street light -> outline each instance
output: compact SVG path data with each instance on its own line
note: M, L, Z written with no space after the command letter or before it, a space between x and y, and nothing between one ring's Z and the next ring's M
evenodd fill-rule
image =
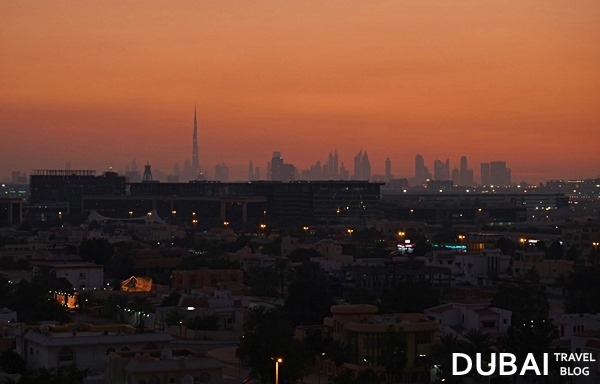
M279 384L279 364L283 362L283 358L279 357L275 359L275 384Z
M523 248L523 252L525 252L525 248L527 239L523 238L520 238L519 240Z
M597 260L597 249L600 244L600 242L592 242L592 244L594 248L594 262L598 261Z
M466 237L467 236L460 234L462 235L458 235L458 238L461 243L463 243L463 242Z
M228 228L229 224L230 224L229 221L224 221L223 224L225 228Z
M129 218L131 219L133 215L134 212L133 211L129 211L128 214L129 214Z
M407 234L403 231L398 231L398 236L401 238L405 238L403 237Z

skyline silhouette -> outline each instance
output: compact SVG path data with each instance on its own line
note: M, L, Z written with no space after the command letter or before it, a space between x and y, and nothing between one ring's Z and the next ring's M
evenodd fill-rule
M197 105L199 166L212 175L216 164L227 163L230 180L246 180L250 160L264 172L273 151L279 151L300 169L307 169L336 147L347 168L352 169L352 158L361 148L367 149L373 174L384 174L385 158L390 158L395 177L411 177L416 153L423 154L429 165L436 159L457 164L461 155L466 155L476 172L478 163L502 160L511 165L513 181L538 182L553 179L598 177L600 130L598 55L600 3L591 1L509 4L499 1L479 3L399 2L390 1L350 4L343 2L283 4L273 1L250 4L235 1L224 4L200 1L183 3L176 7L152 0L141 5L108 0L102 4L51 4L27 1L0 4L0 45L5 53L0 65L0 178L7 178L13 170L27 172L37 168L62 168L69 161L74 168L119 169L136 157L140 165L150 161L154 169L170 173L175 163L189 158L193 107Z

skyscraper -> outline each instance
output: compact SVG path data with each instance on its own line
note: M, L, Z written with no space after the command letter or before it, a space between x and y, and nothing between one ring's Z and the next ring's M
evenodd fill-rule
M415 184L423 184L427 179L431 178L431 176L428 169L425 165L425 162L423 157L421 154L417 154L415 158Z
M196 178L200 173L200 169L198 151L198 145L197 134L198 136L197 127L197 119L196 106L194 112L194 123L193 136L192 159L191 166L192 178Z
M490 173L490 163L481 163L480 167L481 185L489 185L491 184Z
M460 160L459 179L458 185L465 186L469 186L473 185L473 171L472 169L468 169L467 157L466 156L462 156Z
M389 157L385 159L385 179L389 181L392 177L391 170L391 161Z
M228 182L229 180L229 169L225 163L215 164L215 174L214 179L218 181L224 182Z
M371 167L367 152L361 150L354 158L354 171L353 180L370 180L371 176Z
M492 185L507 186L511 184L511 173L510 169L506 167L506 162L502 161L492 161L490 164L490 179Z

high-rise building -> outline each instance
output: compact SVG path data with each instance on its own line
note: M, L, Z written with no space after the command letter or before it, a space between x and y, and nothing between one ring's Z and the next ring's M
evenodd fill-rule
M425 183L426 180L431 178L431 174L430 174L428 169L425 165L425 162L423 157L421 154L417 154L415 158L415 178L414 180L415 184L421 184Z
M198 138L197 123L197 119L196 106L194 112L194 122L193 137L192 158L191 167L192 177L195 178L199 175L200 171L199 157L198 152Z
M229 181L229 169L228 167L225 163L215 164L215 174L214 178L216 181L227 182Z
M452 171L451 175L451 179L453 183L453 185L460 185L460 173L459 169L455 168Z
M445 164L440 160L435 159L437 160L434 160L434 164L433 171L434 171L433 175L433 179L436 180L445 180L447 179L445 175Z
M385 179L389 181L392 177L391 170L391 161L389 157L385 159Z
M280 151L274 151L270 164L271 178L272 181L282 181L287 182L291 181L295 179L295 168L293 164L288 163L284 163L282 155Z
M465 186L470 186L474 184L473 175L473 170L468 168L467 158L466 156L462 156L460 160L459 180L458 185Z
M494 161L490 163L490 182L492 185L507 186L511 184L511 173L510 169L506 167L506 162L502 161Z
M144 167L144 172L142 180L142 182L152 182L153 180L152 175L151 166L148 161L147 163Z
M254 168L252 160L249 161L248 170L248 181L256 180L254 172Z
M480 171L481 185L489 185L491 184L490 171L490 163L481 163L480 166Z
M354 158L354 171L353 180L370 180L371 176L371 167L367 152L361 150Z

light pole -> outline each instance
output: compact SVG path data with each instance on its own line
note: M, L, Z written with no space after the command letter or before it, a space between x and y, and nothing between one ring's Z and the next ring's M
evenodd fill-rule
M279 364L283 362L283 360L281 357L277 357L275 361L275 384L279 384Z
M526 247L526 243L527 239L523 238L520 238L519 240L523 248L523 252L525 252Z
M592 243L594 250L594 258L593 262L596 263L597 261L597 249L600 244L600 242L592 242Z

